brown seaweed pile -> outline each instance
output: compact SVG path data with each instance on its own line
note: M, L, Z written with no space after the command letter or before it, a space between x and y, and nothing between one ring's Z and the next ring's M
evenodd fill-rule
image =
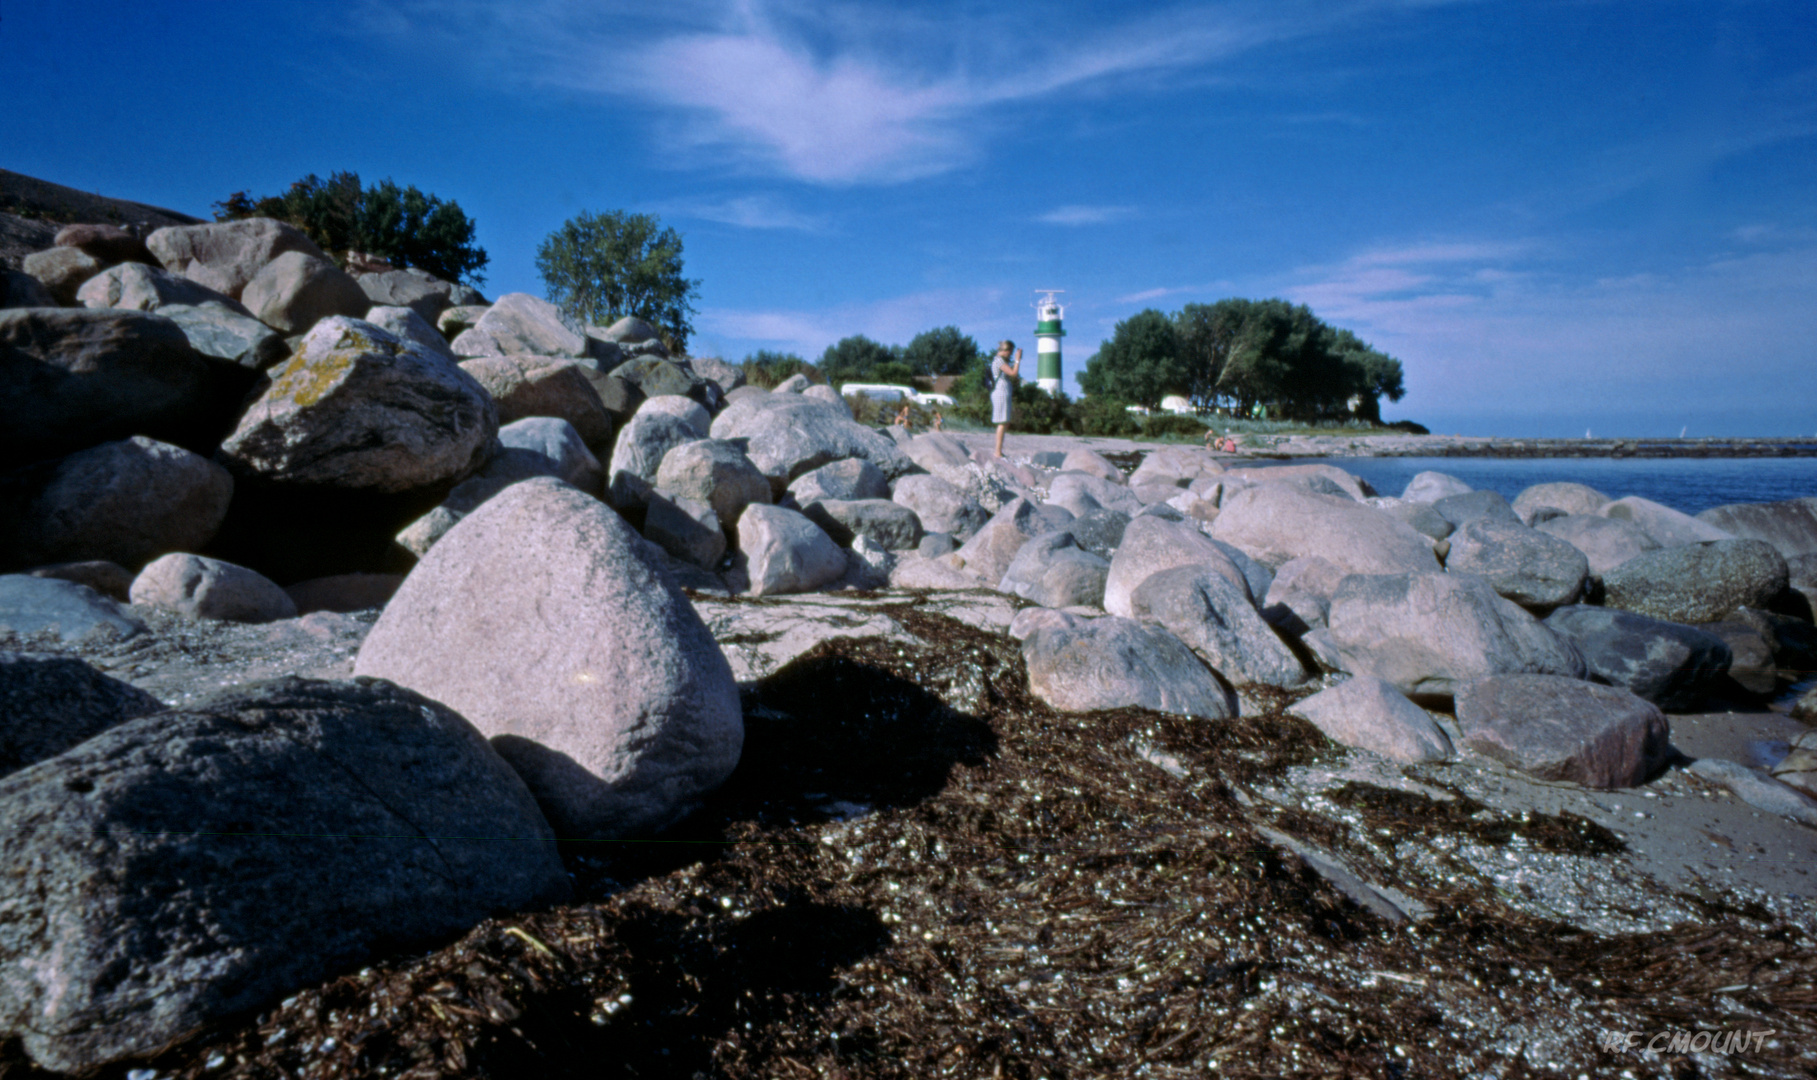
M1003 638L905 604L889 611L927 645L878 639L826 641L748 694L746 754L734 778L685 824L655 842L567 844L582 903L490 921L432 953L395 957L299 994L239 1027L203 1033L138 1068L138 1077L550 1077L903 1078L1603 1076L1805 1075L1817 1031L1817 949L1802 931L1715 906L1695 933L1607 938L1527 917L1467 882L1446 893L1408 886L1435 914L1397 926L1368 913L1257 833L1249 786L1336 751L1310 726L1279 711L1215 724L1137 710L1059 716L1029 695L1019 653ZM1583 820L1505 818L1486 807L1352 784L1329 797L1410 843L1440 830L1605 859L1620 843ZM1747 1056L1654 1056L1601 1048L1601 1033L1713 1025L1777 1031L1776 1041ZM1296 810L1266 823L1341 849L1347 824ZM9 1080L37 1074L13 1050L0 1071Z

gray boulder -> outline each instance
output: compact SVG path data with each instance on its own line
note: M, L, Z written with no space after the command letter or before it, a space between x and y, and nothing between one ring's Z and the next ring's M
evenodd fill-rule
M1603 575L1605 605L1679 623L1711 622L1741 606L1764 608L1787 587L1789 573L1785 560L1772 546L1760 540L1722 540L1667 548L1634 557Z
M1421 534L1433 540L1445 540L1457 527L1432 508L1431 503L1407 501L1402 499L1377 499L1370 501L1370 505L1404 522Z
M451 306L443 310L434 320L435 325L444 338L451 342L477 323L490 308L490 304L462 304Z
M711 434L715 439L744 439L746 454L770 480L774 496L780 496L794 478L830 462L850 458L866 459L892 480L913 470L915 464L888 438L851 420L840 407L786 393L772 393L767 399L749 398L729 406L713 420Z
M1546 781L1563 781L1601 789L1636 786L1670 755L1669 724L1657 707L1624 689L1545 674L1500 674L1466 682L1457 691L1456 716L1467 746L1508 766Z
M964 570L993 588L1000 582L1022 546L1031 538L1066 524L1065 520L1055 520L1050 509L1018 497L1005 505L973 536L962 545L957 554L962 561Z
M931 475L917 474L898 478L891 487L891 499L915 512L925 530L949 535L963 542L971 538L990 521L991 515L980 503L946 480Z
M8 267L0 267L0 308L57 307L56 299L40 280L28 273Z
M1078 547L1107 560L1111 559L1122 543L1131 520L1129 516L1115 511L1100 509L1077 515L1074 520L1062 526L1061 530L1071 535Z
M413 310L432 327L444 311L454 305L474 305L483 303L477 292L466 286L448 282L419 269L408 268L359 275L357 279L359 285L373 306L406 307Z
M105 263L80 249L54 247L48 250L31 253L25 256L21 264L22 271L38 279L59 305L68 306L76 304L81 284L105 270Z
M863 459L848 459L830 463L805 473L791 483L787 490L802 507L823 499L887 499L891 497L887 478L873 465Z
M1324 558L1313 556L1292 560L1280 567L1264 596L1261 606L1262 616L1280 630L1295 635L1302 635L1310 628L1327 626L1331 599L1346 575L1343 570Z
M632 316L623 316L610 326L600 330L600 339L620 344L629 345L658 339L656 329L645 320Z
M1130 595L1130 607L1135 617L1160 624L1230 681L1292 688L1305 681L1309 672L1257 611L1247 589L1212 568L1201 565L1183 565L1148 576Z
M1638 496L1628 496L1605 504L1596 511L1601 516L1633 523L1644 531L1662 547L1668 548L1692 544L1734 539L1733 535L1709 522L1703 521L1666 506Z
M1059 466L1061 472L1079 472L1095 476L1114 483L1122 484L1124 479L1122 472L1115 465L1098 453L1084 448L1076 448L1067 452Z
M1770 503L1730 504L1706 510L1696 515L1697 519L1739 538L1760 540L1770 544L1788 559L1817 552L1817 497L1804 497Z
M298 253L320 259L327 257L299 228L266 217L227 222L159 228L146 237L145 244L164 268L239 301L245 289L265 266L284 253Z
M103 442L143 435L181 444L203 444L223 419L211 403L212 380L207 363L191 348L182 331L169 320L135 311L29 309L0 310L0 468L62 455Z
M610 442L614 428L611 418L584 366L572 360L522 354L468 359L458 366L488 392L497 405L500 421L506 423L533 416L553 417L569 421L589 447L600 447Z
M1222 476L1226 471L1222 463L1207 450L1197 447L1172 446L1160 448L1147 453L1128 479L1131 488L1153 482L1160 482L1182 486L1200 478Z
M737 546L744 558L749 594L759 596L812 591L839 579L848 568L844 551L818 525L800 513L772 505L751 504L737 522Z
M1465 522L1452 534L1446 562L1448 572L1474 574L1486 579L1501 595L1523 606L1544 612L1579 599L1589 570L1587 557L1569 542L1494 515Z
M1145 504L1139 494L1121 483L1086 472L1061 472L1049 482L1047 501L1051 504L1065 507L1079 515L1100 508L1115 511L1132 516L1140 512ZM1091 500L1089 504L1081 502L1081 496ZM1177 489L1169 488L1169 492L1177 494Z
M284 589L254 571L232 563L178 551L161 557L148 564L134 580L129 596L133 605L167 610L191 617L236 622L259 623L296 617L296 606Z
M560 418L533 416L502 425L498 432L499 444L506 450L521 450L539 454L550 461L551 467L547 474L558 478L589 494L601 494L604 478L603 468L572 424Z
M699 402L684 395L651 395L639 407L639 412L666 413L682 420L697 438L705 439L710 437L712 416Z
M1144 515L1130 521L1112 558L1105 587L1104 608L1112 615L1134 618L1138 615L1132 598L1136 589L1152 575L1181 566L1203 567L1215 571L1247 595L1248 583L1241 570L1219 546L1190 524Z
M743 735L737 688L726 660L687 598L665 575L650 546L607 506L553 479L533 479L514 485L462 521L416 566L367 637L355 663L356 674L386 678L444 702L472 720L527 783L560 836L627 837L665 827L690 811L700 796L723 781L738 761Z
M849 546L859 537L866 537L886 551L912 550L917 548L923 535L922 524L911 509L887 499L864 499L850 500L824 499L803 506L802 513L825 531L838 544Z
M134 232L118 225L97 223L78 223L64 226L57 231L53 239L54 246L78 248L108 265L124 262L150 263L153 257L140 237Z
M694 373L702 378L712 382L719 387L722 397L746 386L746 376L742 367L716 357L691 357L688 362Z
M0 715L6 718L0 729L0 778L54 756L121 722L165 709L159 700L131 685L111 678L77 658L45 654L0 651Z
M1037 536L1024 543L995 587L1000 591L1023 597L1047 608L1063 608L1079 606L1101 607L1110 562L1102 556L1083 549L1069 531L1063 529Z
M1028 635L1022 646L1032 694L1063 713L1134 707L1208 719L1222 719L1237 715L1233 696L1189 648L1160 627L1108 616L1067 627L1043 627Z
M1485 518L1519 524L1520 520L1504 497L1494 490L1478 490L1443 497L1432 502L1432 509L1456 527L1460 527L1470 522Z
M333 316L316 324L288 363L275 370L268 385L221 447L221 457L230 469L290 483L397 492L458 480L485 462L498 429L498 410L486 390L461 368L362 321Z
M592 355L590 340L581 326L564 316L554 304L525 293L510 293L499 298L471 327L454 338L451 344L455 354L465 357L529 354L542 356L585 357Z
M133 573L120 565L106 560L84 560L75 562L50 564L34 567L27 572L34 577L59 579L85 585L104 596L124 603L128 602Z
M466 516L507 488L519 482L537 477L559 478L559 462L539 451L516 448L504 448L490 458L484 467L452 488L441 504L411 523L395 536L398 545L419 558Z
M1346 498L1309 494L1276 485L1262 485L1226 495L1211 535L1234 545L1265 564L1276 567L1300 556L1318 555L1351 573L1377 574L1434 571L1440 568L1427 539L1407 524L1379 510Z
M777 394L801 394L808 386L813 385L806 375L799 372L785 379L774 387L771 392Z
M1595 515L1611 501L1608 496L1586 485L1572 482L1549 482L1529 486L1517 495L1511 507L1523 521L1531 522L1536 511L1544 507L1550 507L1562 511L1567 515Z
M454 363L458 359L445 338L420 312L408 306L394 305L378 305L370 308L364 316L365 320L385 330L402 340L419 346L426 351L440 355ZM361 278L362 287L366 279Z
M174 322L197 353L242 367L263 371L287 359L290 354L290 347L283 336L252 317L222 303L211 301L195 306L172 303L157 307L157 314Z
M222 466L186 450L144 437L107 443L59 459L27 503L15 526L17 540L0 553L0 561L25 566L101 559L136 568L167 552L199 550L213 538L225 518L233 491L233 479ZM11 531L0 525L0 537Z
M0 906L13 914L0 935L0 955L12 970L56 971L56 979L9 979L0 984L0 1028L45 1068L71 1072L155 1052L205 1026L239 1018L385 952L448 939L488 917L568 900L569 887L549 829L523 786L468 722L433 700L381 683L329 683L287 679L230 690L192 706L118 724L62 754L0 781L0 811L11 825L0 838L0 856L9 867L33 869L0 879Z
M1335 495L1359 502L1376 493L1359 478L1335 466L1324 464L1301 464L1227 470L1221 474L1221 481L1230 486L1278 485L1313 494ZM1193 475L1183 475L1176 481L1179 486L1187 486ZM1132 475L1131 486L1138 486L1138 476Z
M1593 514L1571 514L1539 522L1534 529L1569 543L1585 555L1590 574L1601 577L1634 557L1660 548L1660 544L1634 523Z
M86 280L76 292L75 300L85 307L157 311L168 305L198 306L208 303L219 304L241 315L250 315L243 305L224 294L166 270L133 261L112 267Z
M962 442L948 433L930 431L913 437L903 444L903 452L918 465L931 471L935 466L964 466L971 461L970 453Z
M0 575L0 633L23 636L51 632L64 642L76 642L98 637L129 638L146 630L145 624L121 604L82 584L62 579L18 574Z
M1466 574L1347 575L1331 599L1327 631L1344 670L1354 675L1372 675L1392 683L1417 700L1445 701L1464 683L1494 674L1533 673L1582 678L1585 664L1572 645L1515 604L1497 595L1486 580Z
M1411 478L1400 498L1408 502L1429 504L1445 497L1470 493L1473 489L1459 478L1435 471L1424 471Z
M661 464L666 454L683 444L699 440L701 436L691 417L677 414L647 402L620 431L614 447L608 472L609 499L616 508L629 509L644 505L657 482Z
M1017 612L1007 630L1010 637L1019 642L1024 641L1037 630L1045 628L1066 628L1079 625L1087 620L1070 613L1045 607L1028 607Z
M1384 680L1360 675L1295 703L1289 711L1310 721L1334 742L1375 753L1391 760L1407 764L1450 759L1453 751L1449 738L1425 710L1409 701L1399 689Z
M649 499L644 520L643 535L676 559L707 570L715 569L727 550L727 539L722 520L705 501L658 492Z
M700 400L713 400L713 396L705 389L705 382L681 364L653 356L632 358L610 367L610 374L634 385L648 397L674 396Z
M1584 660L1589 677L1625 689L1667 710L1694 708L1730 669L1731 651L1724 641L1706 630L1623 611L1580 605L1561 607L1546 618L1545 625L1570 641Z
M1762 627L1744 620L1733 619L1701 624L1699 629L1721 640L1729 654L1730 660L1726 670L1729 685L1742 691L1743 696L1771 697L1779 689L1779 675L1771 640Z
M678 444L663 455L655 476L656 489L665 496L698 502L708 506L726 532L734 529L745 508L753 503L766 504L771 503L771 490L768 480L734 443L702 438Z
M332 316L363 317L372 304L355 280L326 258L293 251L281 254L260 269L240 295L241 302L262 322L286 334L304 333L321 320Z

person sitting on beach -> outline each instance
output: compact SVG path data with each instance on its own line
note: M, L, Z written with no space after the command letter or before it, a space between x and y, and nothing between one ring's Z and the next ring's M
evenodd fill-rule
M943 416L937 408L933 410L931 426L934 431L943 431Z
M901 426L906 430L910 425L910 405L905 402L898 411L893 422L895 426Z
M996 353L990 362L989 374L990 396L992 408L992 423L997 425L995 444L995 457L1003 458L1003 443L1007 427L1010 421L1013 383L1018 374L1022 350L1015 347L1013 342L1007 339L1000 342Z

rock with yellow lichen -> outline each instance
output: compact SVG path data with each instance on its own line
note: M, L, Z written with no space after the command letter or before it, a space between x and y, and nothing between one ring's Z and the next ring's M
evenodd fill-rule
M337 316L317 322L290 360L271 372L268 384L221 447L221 458L233 471L279 482L392 493L456 481L484 464L498 429L497 407L485 389L454 363L361 320Z

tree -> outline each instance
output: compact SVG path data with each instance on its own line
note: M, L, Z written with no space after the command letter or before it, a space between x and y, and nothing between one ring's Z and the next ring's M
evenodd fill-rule
M1153 408L1167 395L1185 392L1191 384L1190 372L1179 356L1178 337L1172 320L1156 309L1146 309L1117 324L1111 340L1103 342L1079 378L1081 388L1089 395L1099 395Z
M902 360L900 350L886 346L862 335L852 335L826 348L817 365L830 384L836 385L847 382L907 382L913 373Z
M797 354L760 350L746 356L741 365L750 384L765 389L771 389L793 375L799 373L806 373L810 380L817 379L819 371Z
M902 351L902 358L916 376L961 375L977 363L984 355L974 338L964 334L955 326L951 325L928 330L916 335Z
M324 181L313 173L291 184L283 195L254 198L242 190L213 205L217 222L266 216L295 225L343 265L350 250L375 255L394 265L421 269L449 281L485 282L480 270L490 261L486 252L474 244L476 225L453 200L446 202L413 186L402 188L388 178L372 188L363 188L358 174L338 171Z
M644 320L659 330L672 350L683 353L692 330L689 320L700 282L683 277L682 238L671 228L663 228L655 215L611 211L600 214L583 212L547 236L537 247L536 264L549 299L572 317L592 325L604 325L630 315Z

